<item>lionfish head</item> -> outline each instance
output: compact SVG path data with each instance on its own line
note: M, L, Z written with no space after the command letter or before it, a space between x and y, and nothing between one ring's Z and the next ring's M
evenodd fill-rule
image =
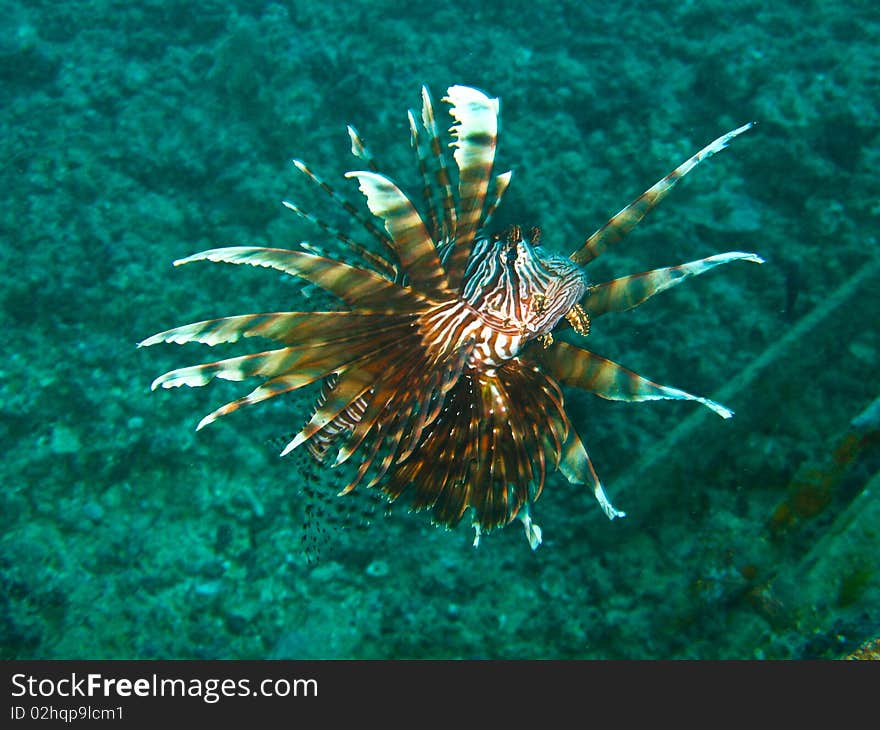
M467 515L477 535L520 519L532 549L541 542L541 531L532 519L532 507L542 492L548 470L557 469L572 483L589 485L608 518L624 516L612 506L565 409L563 387L582 388L604 398L629 401L668 399L697 401L726 418L732 411L709 399L655 383L581 346L591 322L605 313L628 310L688 278L734 260L762 261L756 254L730 252L589 286L582 267L625 236L682 176L752 125L745 125L712 142L625 207L566 258L541 246L539 230L514 227L499 235L489 235L489 223L511 180L510 171L494 175L500 102L473 88L453 85L444 99L450 106L453 161L447 160L430 95L423 87L421 112L409 111L411 139L423 184L421 209L380 168L357 132L349 126L352 151L362 168L348 173L365 197L367 210L359 209L297 159L294 166L347 214L360 235L337 229L292 202L284 205L326 232L329 249L303 243L296 249L241 247L211 249L174 262L213 261L273 268L326 289L345 305L334 311L272 311L211 319L166 330L139 344L198 342L212 346L254 336L274 342L274 348L174 370L156 378L152 387L203 386L215 379L261 381L250 393L219 407L199 422L198 429L235 411L317 383L321 388L311 418L282 451L282 456L304 443L320 464L336 467L350 460L353 475L339 495L373 487L391 502L407 494L411 508L430 511L436 523L452 527ZM554 340L553 332L570 326L576 335Z
M546 249L540 245L540 230L534 227L525 235L519 226L511 226L504 233L477 239L464 278L462 297L472 305L484 319L499 329L513 328L523 335L523 344L533 339L548 335L562 318L571 312L587 290L587 278L585 270L566 257Z

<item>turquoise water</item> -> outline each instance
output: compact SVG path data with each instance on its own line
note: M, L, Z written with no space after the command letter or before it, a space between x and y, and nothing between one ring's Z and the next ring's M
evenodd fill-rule
M879 395L878 90L880 15L872 2L717 2L557 3L249 2L57 2L0 2L0 156L3 362L0 366L0 431L5 447L0 476L0 658L831 658L880 634L880 462L876 416L855 420ZM518 523L485 537L475 551L469 526L438 530L425 516L396 509L388 518L366 495L344 505L333 496L344 481L298 453L280 460L277 439L298 430L312 405L310 394L275 400L194 432L201 416L250 389L234 383L150 393L151 380L168 369L205 360L202 346L135 348L137 341L177 324L231 314L327 306L322 298L274 272L201 264L173 269L171 261L212 246L321 244L322 234L279 204L294 199L345 226L289 163L299 156L360 206L356 185L341 174L355 166L344 124L356 124L383 168L417 197L420 188L405 115L426 83L437 98L456 83L476 86L503 100L498 168L516 171L497 222L542 226L546 244L566 254L621 207L713 138L752 119L759 125L691 174L627 239L588 268L594 282L733 250L757 251L767 264L730 264L658 297L638 310L601 319L587 346L654 380L722 401L737 413L727 422L688 402L618 403L567 391L567 408L623 520L608 521L588 490L552 476L535 510L545 543L532 553Z

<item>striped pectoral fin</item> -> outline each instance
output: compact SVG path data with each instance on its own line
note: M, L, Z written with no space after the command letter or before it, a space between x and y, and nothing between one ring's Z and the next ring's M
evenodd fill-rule
M318 343L308 340L295 346L261 352L173 370L157 378L151 386L154 390L158 387L169 388L183 386L197 387L205 385L215 378L233 381L239 381L252 377L273 377L298 374L306 379L303 385L326 376L335 370L348 366L360 358L370 358L378 349L396 344L400 338L400 328L390 327L384 330L377 328L372 336L361 336L348 339L338 338L331 341Z
M361 361L370 360L374 353L384 347L395 347L400 339L399 327L392 326L384 329L375 326L368 338L355 336L321 342L308 338L305 344L295 347L263 354L269 357L251 359L253 356L172 371L156 381L153 386L173 387L177 385L203 385L213 377L225 377L231 380L238 380L255 375L272 378L245 396L226 404L205 417L198 425L197 430L244 406L252 405L308 385ZM228 368L231 374L226 376L216 370L219 365Z
M204 417L195 428L198 431L221 417L228 415L242 407L256 404L302 387L311 383L314 379L303 373L297 373L274 378L262 384L245 396L222 406Z
M615 509L609 500L599 479L583 444L577 433L572 429L564 448L559 468L568 481L573 484L587 484L592 486L596 499L609 519L625 517L625 512Z
M178 344L196 342L212 346L217 344L234 342L243 337L257 336L281 342L288 346L306 346L312 348L346 342L355 343L394 331L403 333L417 315L410 313L404 313L356 310L352 311L262 313L207 320L171 329L157 334L141 342L138 346L148 346L162 342Z
M339 448L332 466L337 466L346 461L359 450L370 434L380 431L383 427L385 414L391 412L399 399L399 394L387 386L385 378L376 382L375 392L371 394L365 408L353 430L349 434Z
M433 399L441 403L446 371L429 366L423 361L419 348L404 343L402 338L398 338L398 344L390 352L387 368L383 362L374 366L374 371L382 374L376 378L368 401L356 424L338 451L333 466L337 465L349 459L358 449L371 432L386 429L380 440L393 439L387 428L389 418L392 413L398 420L412 417L406 433L402 435L403 441L391 447L400 450L396 458L400 461L406 459L419 443L425 426L430 423L437 414L429 409ZM458 367L459 373L464 361Z
M358 467L356 472L350 480L337 494L338 498L348 494L358 487L373 464L380 449L382 444L382 440L377 438L367 451L363 456L361 463Z
M338 375L338 380L324 395L311 419L282 452L282 457L316 434L333 421L344 411L351 408L367 391L371 392L364 408L367 413L375 400L381 400L381 391L386 381L393 376L395 367L403 358L403 353L413 349L411 344L399 329L392 327L359 344L341 343L340 349L333 348L338 356L334 362L325 356L319 360L323 365L333 364L333 370L325 369L322 378L333 372ZM355 420L358 428L365 414L359 408ZM344 460L337 458L335 465Z
M590 287L580 303L584 310L593 318L609 312L619 312L637 307L654 295L676 286L691 277L700 275L719 265L741 260L764 264L763 259L755 253L727 252L680 265L658 269L620 278L601 284Z
M450 240L455 237L457 225L456 209L454 195L435 117L431 96L427 87L423 86L421 91L422 101L422 122L426 132L428 145L434 164L434 172L442 198L442 215L443 223L441 231L441 238Z
M443 100L451 105L450 113L455 122L451 128L453 155L459 171L459 209L455 245L448 265L452 287L457 287L463 274L481 218L496 153L498 129L499 101L474 88L457 85L449 88Z
M662 200L679 180L701 162L726 147L732 139L752 127L754 123L748 123L716 139L687 160L659 181L611 218L598 230L590 236L582 246L571 254L570 259L579 264L585 264L597 257L609 247L622 239Z
M360 449L363 453L357 472L350 482L340 491L340 495L347 494L358 486L370 471L370 478L366 485L368 489L378 485L394 462L398 462L399 447L403 434L402 424L412 417L412 402L408 403L399 391L393 392L386 385L386 379L377 380L362 416L339 451L333 467L346 460ZM403 488L395 489L393 481L382 484L382 490L391 501L398 497Z
M279 312L250 314L206 320L177 327L156 334L138 343L138 347L145 347L160 343L184 344L190 342L196 342L213 346L217 344L237 342L241 337L259 336L292 344L289 340L289 333L306 323L321 317L345 317L346 312L327 312L323 313L301 312Z
M731 410L709 399L693 395L681 390L657 384L609 360L559 340L540 354L549 372L557 378L562 384L582 388L608 400L639 401L666 399L691 400L702 404L724 418L729 418L734 414Z
M443 212L438 210L434 194L434 189L428 169L428 152L422 143L420 130L413 110L408 110L408 117L411 133L411 145L415 152L420 176L422 180L422 193L423 203L428 215L428 226L429 232L435 242L441 241L443 237L440 226L440 217Z
M205 385L215 378L233 381L241 381L250 377L259 376L269 377L280 374L291 367L301 355L301 351L296 348L282 348L276 350L266 351L173 370L160 376L153 381L151 388L154 390L160 386L167 389L180 386L199 387Z
M385 227L392 239L403 270L409 277L410 285L418 291L436 298L444 298L450 295L447 278L437 253L435 244L419 214L409 199L393 182L383 175L367 171L353 171L346 173L346 177L357 179L361 192L365 195L368 206L372 213L384 221Z
M527 505L539 486L539 477L533 461L543 449L543 445L533 438L534 433L532 425L516 406L516 395L504 389L508 405L500 416L502 430L508 429L511 436L512 448L509 448L510 466L514 476L509 481L512 493L512 513L516 514L523 505Z
M439 395L439 388L442 378L442 374L439 370L435 371L422 376L421 381L416 377L411 378L411 383L405 385L412 390L409 406L412 413L412 418L404 435L399 448L398 459L402 463L419 447L422 434L432 412L431 403L439 401L442 407L442 395Z
M404 307L420 307L427 301L416 292L392 282L376 273L301 251L259 247L225 247L200 252L174 262L175 266L203 260L236 264L245 264L275 269L307 280L325 289L351 305L391 307L398 304Z
M406 485L396 482L392 479L383 483L383 480L396 460L399 445L402 434L400 426L400 422L408 418L410 414L404 411L395 414L387 428L383 428L378 436L382 439L381 448L385 453L376 465L371 467L372 475L365 488L369 489L381 484L381 488L390 501L396 500L401 494Z
M464 367L472 350L470 343L457 349L442 365L435 363L428 365L413 360L409 367L411 385L409 389L412 394L410 399L413 405L413 419L407 426L407 432L401 444L398 459L402 462L420 447L422 435L426 426L433 423L443 409L447 393L459 380Z
M280 455L284 456L312 437L335 418L368 390L376 379L376 375L369 369L355 367L348 371L341 373L338 382L328 393L325 401L315 412L309 421L285 447Z

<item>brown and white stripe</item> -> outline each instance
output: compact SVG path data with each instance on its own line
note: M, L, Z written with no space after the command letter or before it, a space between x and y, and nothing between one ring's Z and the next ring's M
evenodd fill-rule
M606 399L625 401L639 401L663 399L689 400L699 402L724 418L729 418L734 414L731 410L709 399L693 395L678 389L660 385L644 378L612 361L562 341L557 341L547 349L536 353L549 373L562 384L582 388Z
M652 209L664 198L675 184L698 164L726 147L732 139L752 127L754 123L748 123L718 138L695 154L659 181L611 218L607 223L590 236L582 246L571 254L571 260L582 265L589 262L601 254L610 246L618 242L632 230L644 217Z
M483 208L494 163L498 130L499 100L490 97L476 89L459 85L450 87L444 100L452 105L450 112L456 123L451 127L453 154L459 173L459 208L458 223L455 233L455 246L451 254L448 266L451 286L458 287L469 259L473 242L480 225Z
M439 258L435 244L417 210L406 196L392 181L380 174L367 171L349 171L345 176L357 179L361 192L365 195L370 211L384 221L386 230L391 237L402 271L416 290L434 299L443 299L451 296L446 275Z
M720 265L740 260L758 263L765 263L761 257L753 253L727 252L679 265L657 269L612 280L608 282L590 287L581 301L581 305L593 319L608 312L621 312L637 307L654 295L676 286L691 277L700 275Z

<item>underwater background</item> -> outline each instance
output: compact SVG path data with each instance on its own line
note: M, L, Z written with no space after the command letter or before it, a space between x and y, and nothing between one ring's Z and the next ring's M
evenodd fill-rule
M877 251L880 214L880 10L874 1L720 2L414 2L24 1L0 1L0 326L5 337L0 372L0 658L828 658L844 656L880 634L880 258ZM422 83L439 98L450 84L474 85L503 100L498 169L516 170L496 223L541 224L547 245L567 253L620 208L710 140L752 119L758 126L691 174L626 240L587 269L595 282L730 250L757 251L767 264L725 266L624 315L605 317L590 335L590 348L660 382L716 399L737 412L728 422L688 402L618 403L567 391L566 403L611 499L628 517L609 522L589 491L552 475L535 509L545 543L532 553L518 524L486 536L476 550L466 521L453 531L432 527L427 516L396 509L387 518L368 495L337 500L340 478L298 452L279 460L278 438L297 430L309 415L310 395L297 393L193 431L201 416L248 389L236 384L150 393L152 378L204 354L202 346L135 348L147 335L182 323L242 312L310 308L302 288L271 271L205 265L171 269L172 260L215 246L320 244L322 233L280 206L286 198L328 208L289 163L299 156L358 205L345 123L354 123L390 176L419 192L405 109L417 106Z

